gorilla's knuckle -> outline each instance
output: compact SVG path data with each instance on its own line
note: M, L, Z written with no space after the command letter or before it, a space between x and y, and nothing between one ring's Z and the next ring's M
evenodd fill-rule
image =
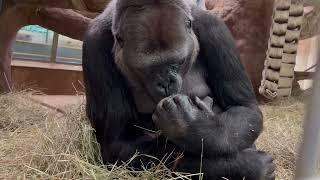
M178 104L180 104L182 99L181 100L181 96L174 96L173 99L174 102Z
M166 110L173 110L175 107L175 105L173 101L171 100L173 99L168 99L164 101L162 105L162 107Z
M162 104L158 104L155 110L155 113L161 114L163 110Z
M188 96L181 94L177 94L179 95L175 95L173 98L174 102L178 103L176 104L181 104L188 100Z

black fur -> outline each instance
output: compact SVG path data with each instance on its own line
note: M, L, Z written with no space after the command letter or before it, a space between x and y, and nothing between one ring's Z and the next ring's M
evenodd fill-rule
M193 18L193 30L197 37L200 49L196 62L204 67L206 83L211 91L211 96L223 112L214 115L210 110L206 112L197 110L197 114L191 114L196 120L186 122L187 128L180 133L171 135L178 137L165 136L165 132L162 136L151 135L139 127L156 130L155 123L159 127L166 121L165 117L179 116L178 110L156 114L162 110L164 102L178 107L177 101L180 101L180 105L185 107L194 106L193 102L185 95L178 95L165 99L158 106L154 116L154 124L152 120L152 114L139 114L127 78L115 63L113 49L115 43L112 31L113 13L120 14L120 12L115 12L115 5L116 1L112 1L105 11L92 23L84 41L83 50L83 70L86 89L87 114L96 132L97 139L101 146L102 155L105 163L114 163L118 161L127 161L138 151L143 154L148 154L161 159L167 154L173 154L166 164L171 167L175 159L183 153L184 157L179 160L176 170L194 173L199 172L201 152L203 155L203 171L205 179L218 179L222 177L233 179L261 180L266 179L274 179L274 166L272 162L272 157L265 153L255 150L252 146L262 130L262 115L257 105L256 99L250 82L240 60L239 55L230 32L222 21L195 6L190 5ZM141 160L145 164L153 159L141 157L133 161L131 165L137 168L141 167ZM150 4L158 0L150 0ZM183 117L187 114L182 112ZM178 128L175 133L179 132Z

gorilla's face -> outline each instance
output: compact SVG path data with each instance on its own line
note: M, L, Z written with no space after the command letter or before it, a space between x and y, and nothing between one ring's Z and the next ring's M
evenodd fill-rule
M166 3L160 1L156 3L146 0L147 3L136 4L132 6L126 6L118 18L118 22L114 27L116 63L125 75L131 85L135 88L148 93L154 101L158 101L166 97L179 92L181 88L184 76L188 71L197 55L199 45L195 35L192 29L192 17L187 5L177 1L169 1Z

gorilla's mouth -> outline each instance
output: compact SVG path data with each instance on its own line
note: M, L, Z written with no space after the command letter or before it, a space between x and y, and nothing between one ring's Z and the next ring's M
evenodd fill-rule
M170 91L171 92L167 91L164 93L160 92L159 94L159 92L155 92L155 90L148 90L148 94L149 96L156 105L162 100L167 97L171 96L175 94L179 94L177 93L181 92L181 87L176 87L175 89Z

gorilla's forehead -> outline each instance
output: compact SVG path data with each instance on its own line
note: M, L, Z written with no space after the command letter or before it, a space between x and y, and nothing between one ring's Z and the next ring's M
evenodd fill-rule
M148 5L158 5L162 4L175 5L181 8L187 12L188 13L190 13L190 5L193 4L193 0L118 0L116 6L118 10L122 11L130 7L142 7Z
M116 0L116 9L113 20L112 27L112 32L115 34L121 34L121 32L124 34L132 33L130 37L142 40L138 37L145 37L144 33L151 34L149 37L153 36L156 32L158 37L164 33L157 33L164 28L167 28L167 30L161 32L167 33L173 36L179 33L184 33L185 26L184 22L185 22L187 18L192 19L190 8L191 4L187 2L194 0ZM158 30L159 25L165 26ZM176 38L181 36L175 36Z

